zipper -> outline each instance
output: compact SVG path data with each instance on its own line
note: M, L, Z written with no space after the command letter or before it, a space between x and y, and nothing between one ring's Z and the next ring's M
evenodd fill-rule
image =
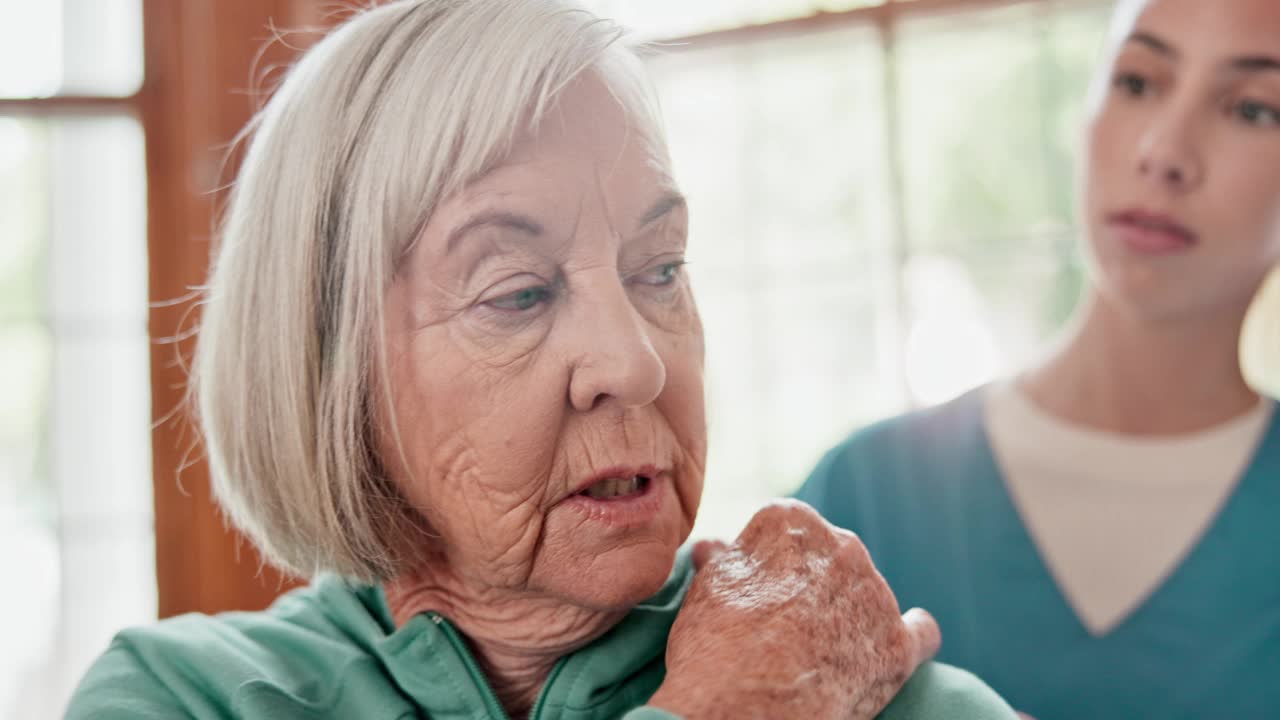
M541 720L541 715L545 706L548 692L557 677L560 673L566 661L566 657L561 657L556 663L539 693L532 710L529 716L528 720Z
M490 718L497 720L510 720L509 716L505 711L492 688L463 640L450 623L437 613L431 612L429 616L432 622L441 628L452 647L460 657L471 679L480 692Z
M490 717L496 720L511 720L504 709L463 639L447 620L435 612L430 612L429 616L432 622L441 628L450 644L460 657L471 679L480 691ZM527 720L540 720L546 704L549 690L566 663L568 657L562 657L557 661L542 688L529 715Z

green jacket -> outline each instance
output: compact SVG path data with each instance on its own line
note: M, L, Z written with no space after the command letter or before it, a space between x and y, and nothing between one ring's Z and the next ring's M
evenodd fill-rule
M188 615L121 632L85 676L72 699L67 717L71 719L234 718L285 720L312 718L473 720L507 718L458 631L440 615L424 613L396 629L381 589L327 576L280 598L269 610L256 613L230 613L217 616ZM560 660L551 673L530 716L531 720L624 718L628 720L673 720L671 714L643 705L663 681L666 639L693 573L683 552L674 573L659 593L630 612L621 623L592 644ZM931 664L919 669L881 718L1013 719L1014 713L997 695L974 677L949 666Z

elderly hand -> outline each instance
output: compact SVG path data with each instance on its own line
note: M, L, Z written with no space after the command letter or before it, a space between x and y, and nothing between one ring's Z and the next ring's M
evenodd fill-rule
M759 511L732 545L726 548L705 544L695 548L695 564L702 564L671 632L667 650L667 678L649 703L692 719L743 717L872 718L881 711L920 664L930 659L940 647L940 632L932 617L920 609L900 616L896 599L855 534L828 525L809 505L796 501L778 501Z

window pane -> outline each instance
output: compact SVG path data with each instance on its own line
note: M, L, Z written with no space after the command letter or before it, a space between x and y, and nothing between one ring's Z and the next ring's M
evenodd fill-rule
M0 98L44 97L56 95L125 96L133 94L141 86L143 67L141 0L0 0Z
M699 0L695 3L684 0L586 0L585 5L597 13L614 19L643 37L654 38L671 38L724 29L810 16L820 12L835 12L884 4L884 0Z
M707 343L707 389L711 454L698 534L733 535L763 500L794 488L825 446L856 424L901 406L902 397L892 353L881 342L892 322L890 227L883 116L881 52L876 31L865 26L719 49L674 51L651 63L662 95L676 175L691 204L690 271L703 316Z
M0 245L0 490L0 564L9 576L23 578L23 591L0 596L0 636L6 637L6 651L0 654L0 717L58 717L73 685L117 629L155 617L155 595L150 482L150 419L146 287L145 184L142 134L136 120L124 117L23 120L0 117L0 229L7 241Z
M1039 4L1022 4L985 11L904 20L897 34L899 93L898 118L902 134L909 227L914 248L937 248L960 237L1008 237L1029 228L1060 230L1071 224L1070 184L1075 144L1073 136L1061 132L1065 124L1074 128L1086 78L1095 58L1097 38L1062 37L1050 12Z
M896 30L898 104L909 249L914 255L907 280L911 320L906 357L908 380L918 401L941 401L1022 361L1065 322L1084 279L1076 248L1073 188L1086 86L1102 43L1109 3L1035 3L904 20ZM938 350L954 347L945 357Z

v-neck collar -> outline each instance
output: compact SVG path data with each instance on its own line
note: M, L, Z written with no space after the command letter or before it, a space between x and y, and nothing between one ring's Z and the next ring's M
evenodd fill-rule
M1253 408L1213 427L1174 436L1134 436L1102 431L1064 421L1039 408L1009 380L990 385L985 392L985 425L993 454L1002 469L1005 487L1038 551L1061 592L1090 634L1101 638L1137 608L1187 558L1235 493L1270 424L1273 402L1260 398Z
M1251 511L1250 498L1267 490L1280 495L1280 408L1273 412L1241 478L1204 531L1183 557L1141 602L1103 634L1095 635L1090 632L1068 600L1030 532L1010 493L1007 481L996 457L986 426L985 417L986 387L972 393L977 405L978 460L984 471L975 475L995 485L980 491L996 504L989 509L1011 519L1001 534L1006 542L1013 541L1023 552L1023 567L1035 567L1040 579L1052 589L1060 611L1069 616L1074 627L1084 636L1100 640L1122 635L1141 623L1153 608L1166 604L1166 596L1177 591L1202 573L1204 568L1220 561L1214 554L1220 544L1218 538L1237 525L1237 518ZM1268 488L1265 484L1270 477L1273 487Z

